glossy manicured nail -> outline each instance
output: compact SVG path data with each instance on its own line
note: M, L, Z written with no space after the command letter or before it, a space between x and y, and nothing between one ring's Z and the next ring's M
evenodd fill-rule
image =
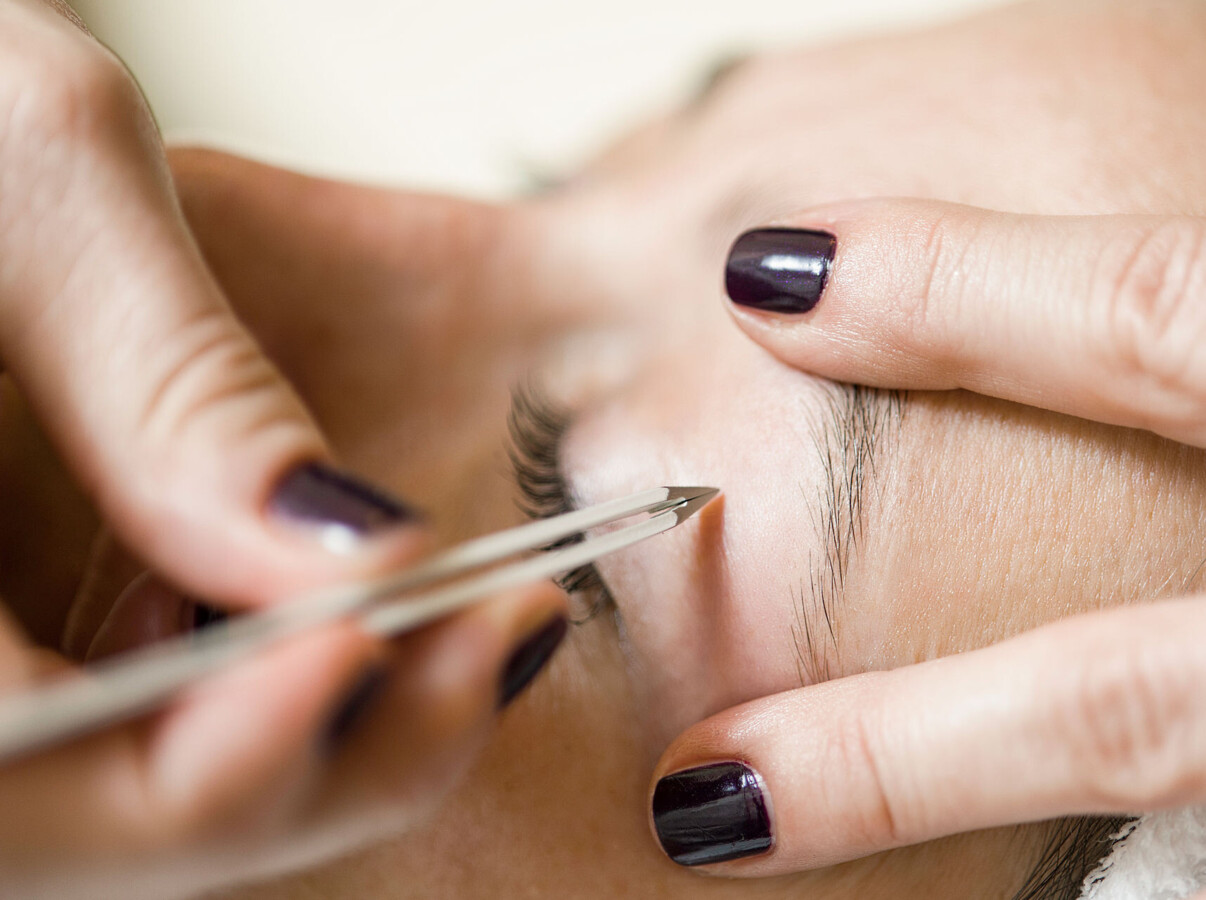
M836 238L828 232L796 229L775 228L753 230L742 234L732 246L726 266L726 290L733 303L765 311L785 313L804 313L814 308L821 298L835 253Z
M503 671L500 682L499 708L507 706L529 685L551 657L566 635L568 624L564 617L558 616L525 641L515 650Z
M192 601L192 627L195 632L224 622L229 618L229 614L225 611L197 601Z
M419 520L420 516L395 498L348 473L321 463L309 463L296 468L282 479L269 505L272 512L280 517L358 538L367 536L383 529Z
M773 842L768 812L760 777L750 768L740 763L730 762L694 768L663 777L656 786L652 802L654 825L664 851L676 864L693 866L724 862L763 853L770 849Z
M388 683L388 670L383 666L367 669L347 693L341 703L337 706L320 738L320 747L327 753L334 753L361 721L367 717L384 691Z

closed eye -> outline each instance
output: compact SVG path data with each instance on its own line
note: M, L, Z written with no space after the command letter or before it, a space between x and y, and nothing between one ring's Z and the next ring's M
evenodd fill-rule
M558 407L535 387L526 384L513 390L508 423L511 440L508 453L519 493L519 505L523 512L533 519L547 518L568 512L575 508L568 482L561 469L560 454L562 441L572 421L571 412ZM567 573L556 580L561 589L586 603L583 612L574 617L575 624L582 624L604 611L615 608L614 600L594 564L586 564ZM560 541L546 549L580 541L580 535Z

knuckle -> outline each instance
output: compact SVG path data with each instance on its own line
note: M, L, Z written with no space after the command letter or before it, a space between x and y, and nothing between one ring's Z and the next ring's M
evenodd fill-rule
M929 364L942 370L953 369L966 353L966 343L957 324L960 320L960 308L966 298L972 250L978 230L976 225L946 211L924 215L911 229L907 238L909 245L918 248L914 259L905 261L904 270L913 273L908 284L896 292L897 296L907 297L910 302L898 305L899 315L898 326L903 349L923 356Z
M209 443L203 437L220 432L230 447L277 424L296 423L301 417L301 405L287 392L282 390L279 376L254 343L230 322L220 308L203 314L177 332L155 364L147 368L155 373L149 380L139 414L138 433L144 435L154 448L165 449L170 457L183 448L196 447L204 452ZM199 434L202 440L191 440Z
M853 810L857 817L851 819L848 826L855 843L868 847L884 849L910 843L911 830L904 815L906 807L889 777L885 753L886 745L878 725L882 718L865 712L844 717L843 723L834 731L832 752L841 772L846 773L846 777L838 779L837 784L850 785L856 793L842 800L845 811Z
M1068 764L1080 774L1085 797L1101 810L1128 811L1171 802L1203 787L1203 773L1195 758L1193 721L1202 674L1200 665L1168 641L1135 641L1133 635L1107 636L1095 649L1092 663L1081 670L1063 704L1057 704L1055 725L1069 753Z
M1092 288L1095 296L1090 306L1100 318L1088 332L1098 334L1099 361L1110 375L1111 393L1117 394L1117 378L1131 382L1137 389L1128 393L1159 416L1201 416L1204 388L1195 366L1198 346L1206 335L1206 309L1199 295L1206 286L1206 222L1190 219L1174 219L1139 229L1107 244L1099 261Z
M932 307L940 282L945 280L943 275L949 240L949 230L944 216L939 216L924 226L920 264L917 268L919 280L913 292L915 302L910 305L907 323L910 336L915 337L926 334L935 318L932 313Z

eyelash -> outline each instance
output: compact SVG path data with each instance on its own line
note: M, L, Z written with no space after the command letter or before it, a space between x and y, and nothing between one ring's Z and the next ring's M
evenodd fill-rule
M559 447L572 421L568 412L556 406L531 385L514 390L508 424L511 439L508 454L520 493L519 506L526 515L535 519L552 517L571 511L570 489L558 464ZM574 624L583 624L606 610L614 609L614 601L593 564L586 564L559 577L555 582L567 593L588 599L585 615L574 619ZM580 541L581 537L572 537L554 544L550 548Z

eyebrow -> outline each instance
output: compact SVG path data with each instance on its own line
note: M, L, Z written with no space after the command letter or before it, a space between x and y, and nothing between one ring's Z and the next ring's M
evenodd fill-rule
M826 414L817 435L816 447L821 459L823 476L814 496L802 485L803 502L813 514L818 536L819 556L810 551L806 577L791 591L796 620L792 628L801 685L816 684L830 679L838 664L839 601L845 598L845 584L851 561L862 540L864 524L864 498L877 482L877 462L885 441L894 434L904 416L907 395L903 392L878 390L855 385L835 384L830 388Z
M800 487L804 508L813 515L819 552L810 550L806 574L790 591L794 620L791 631L801 685L816 684L830 679L838 664L839 601L845 599L845 581L853 557L860 545L864 524L864 497L877 483L877 461L905 414L907 393L832 382L827 385L825 409L814 433L816 450L820 457L822 477L811 493L803 483ZM531 518L544 518L576 507L573 492L563 472L560 457L562 439L575 418L574 411L555 405L536 383L526 382L513 388L509 424L512 441L507 451L520 493L520 508ZM592 585L609 598L605 582L591 563L558 582L571 593ZM609 603L609 599L594 606L579 624L590 620Z

